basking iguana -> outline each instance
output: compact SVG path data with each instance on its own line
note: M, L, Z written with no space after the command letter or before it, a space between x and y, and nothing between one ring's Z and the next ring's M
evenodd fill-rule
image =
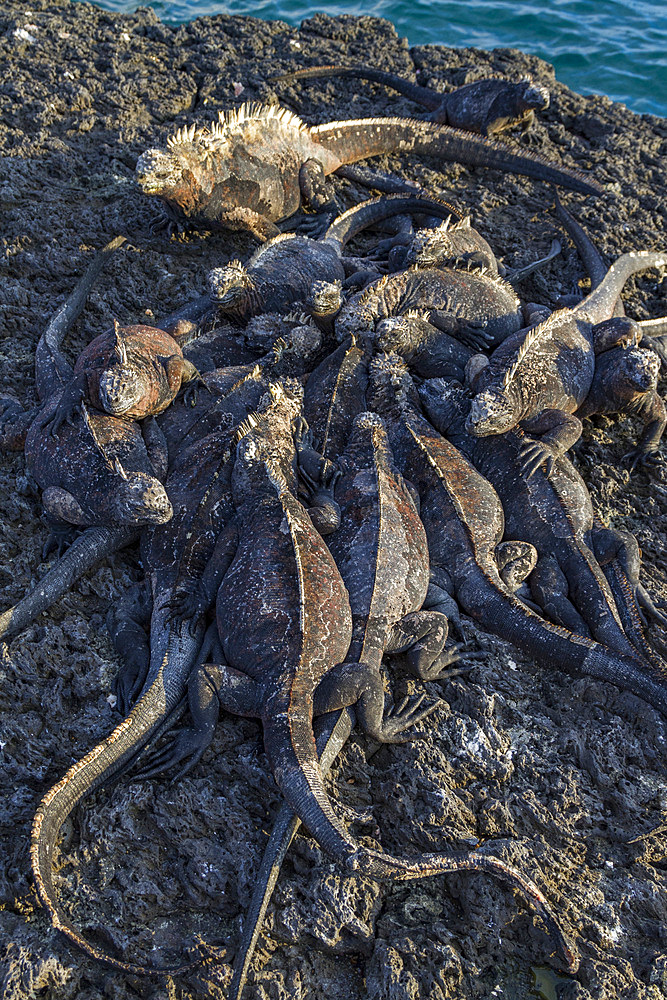
M616 302L625 283L631 275L651 267L664 268L667 264L667 254L645 252L624 254L614 263L596 289L573 308L556 311L541 324L510 335L494 352L489 363L479 375L467 423L468 432L477 436L498 435L519 425L526 433L524 449L524 472L528 477L546 460L548 470L557 456L565 452L581 435L581 421L573 414L585 400L592 385L596 355L633 337L623 317L613 318Z
M515 430L491 438L477 438L465 433L464 426L470 399L461 385L440 378L422 382L418 394L432 424L467 456L498 493L504 509L506 533L512 538L518 536L535 546L539 559L528 580L533 599L551 620L577 634L592 638L616 652L642 660L650 671L655 660L642 633L634 596L627 601L627 619L633 618L632 634L625 633L623 617L597 557L601 549L612 550L605 558L606 564L616 557L622 544L627 549L626 539L600 525L595 516L591 498L584 482L566 455L557 458L548 477L540 468L527 481L521 474L522 431ZM631 555L622 559L634 578L635 573Z
M196 661L204 630L200 619L174 617L173 602L196 588L214 552L223 559L235 515L231 493L231 476L235 444L240 436L254 425L254 416L240 428L223 428L192 446L167 481L174 504L173 520L143 535L142 560L146 569L147 587L131 602L129 616L126 607L115 609L110 621L113 642L125 662L117 690L122 707L130 712L108 737L77 762L43 798L33 823L31 859L37 893L56 927L89 954L127 972L156 974L173 973L200 963L201 958L173 970L145 967L116 958L85 940L60 908L53 879L53 859L60 829L79 801L128 768L145 746L163 732L184 701L188 677ZM280 439L289 441L280 463L289 476L293 455L291 425L300 408L301 394L276 385L269 393L268 416L274 426L285 428ZM279 438L275 437L274 456L279 455ZM150 644L144 630L145 624L150 626Z
M487 136L495 135L518 125L525 131L533 123L535 110L545 110L549 105L549 93L545 88L528 78L512 81L496 78L478 80L444 94L418 85L396 75L364 66L346 67L333 65L309 67L272 78L272 82L290 83L299 80L327 77L363 79L386 85L428 109L430 114L425 116L426 120Z
M410 705L385 718L382 686L377 673L361 664L345 664L329 682L328 674L345 661L352 634L352 618L346 589L329 552L270 456L272 429L262 424L239 443L231 482L239 519L237 547L217 595L217 625L224 662L204 664L193 672L188 690L194 726L180 733L171 749L160 756L160 767L190 758L182 773L199 760L214 731L220 704L232 713L262 718L266 750L276 780L287 802L325 850L351 872L391 881L426 877L454 870L487 870L517 888L543 918L570 970L577 967L577 958L536 887L496 859L478 852L445 852L408 859L398 858L364 847L354 841L335 814L324 788L313 732L313 713L354 702L360 722L376 738L391 742L414 720L414 707Z
M496 274L448 267L414 267L383 277L352 297L342 308L335 321L336 333L339 340L356 333L370 336L380 320L418 311L428 315L429 322L466 346L482 349L500 342L523 326L523 314L520 302L513 288Z
M590 194L600 194L601 187L578 172L558 167L538 158L515 152L500 144L453 129L407 118L375 118L335 122L310 127L285 108L275 105L249 104L219 114L219 118L208 126L183 127L167 140L166 149L151 148L139 157L136 168L137 183L145 193L163 200L176 220L204 227L250 230L262 239L279 234L275 223L294 214L302 204L329 212L335 207L325 178L345 164L386 153L411 152L457 162L519 172Z
M392 195L369 200L353 207L338 217L319 240L290 233L275 237L259 248L245 265L236 260L209 272L207 280L210 298L218 305L219 310L242 322L261 313L282 312L311 297L315 281L343 284L346 274L342 255L346 244L363 229L397 214L411 212L425 212L443 218L459 217L454 208L443 202L416 196Z
M396 356L387 355L374 358L369 367L368 403L382 414L396 462L404 477L416 488L421 498L420 513L428 539L432 578L427 607L451 613L452 599L483 628L511 642L544 665L557 670L565 669L606 680L634 692L662 713L667 715L667 672L639 655L617 652L585 636L544 620L521 602L501 576L498 547L505 529L502 504L493 486L452 443L442 436L422 414L419 397L404 362ZM534 560L523 559L527 575L534 567ZM524 541L523 547L535 550Z
M196 367L183 356L181 347L170 335L159 329L142 325L122 327L115 321L113 329L96 337L80 354L74 366L72 379L64 388L55 412L49 419L44 415L40 422L54 436L64 421L71 421L75 412L80 412L82 403L88 403L101 412L126 419L140 419L160 413L172 403L182 386L200 377Z

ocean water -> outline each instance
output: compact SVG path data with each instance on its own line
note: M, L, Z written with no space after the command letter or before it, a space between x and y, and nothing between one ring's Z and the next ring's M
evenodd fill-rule
M279 19L295 25L320 10L329 14L364 14L384 17L392 21L400 35L408 38L410 44L438 44L484 48L515 47L553 62L559 80L582 94L602 93L638 112L667 116L667 0L548 0L542 3L525 0L347 0L315 4L298 0L237 0L228 3L221 0L154 0L149 4L165 23L183 23L201 15L246 14L266 19ZM131 12L139 5L135 0L102 0L97 5L109 10Z

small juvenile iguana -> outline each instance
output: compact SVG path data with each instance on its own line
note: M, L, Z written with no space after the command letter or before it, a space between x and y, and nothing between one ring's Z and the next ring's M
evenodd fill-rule
M545 110L549 105L549 93L545 88L528 78L512 81L496 78L478 80L460 87L448 93L443 93L417 85L394 74L363 66L345 67L332 65L309 67L272 78L272 82L290 83L299 80L329 77L364 79L386 85L428 109L430 113L425 120L447 125L486 136L495 135L518 125L525 131L533 123L535 110Z
M151 148L138 157L136 179L143 192L161 198L175 218L201 227L250 230L262 239L279 234L275 223L294 214L302 204L329 212L335 208L325 177L346 164L384 153L411 152L468 164L513 171L591 194L601 194L601 187L577 171L560 168L539 158L514 152L504 145L451 128L405 118L374 118L335 122L310 127L285 108L275 105L249 104L219 114L219 119L208 126L184 126L168 139L166 149Z

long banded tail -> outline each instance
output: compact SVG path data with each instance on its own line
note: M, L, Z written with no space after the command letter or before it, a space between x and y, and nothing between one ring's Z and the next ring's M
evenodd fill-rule
M41 612L45 611L61 598L76 581L105 557L135 541L140 533L135 529L127 527L108 528L99 527L88 529L76 539L66 552L39 582L35 588L15 605L0 614L0 639L7 641L29 626Z
M194 657L182 657L174 669L174 655L178 650L180 636L176 634L172 643L168 643L162 664L149 688L130 713L108 736L71 767L63 777L46 793L37 810L32 826L30 856L35 885L40 901L49 914L55 928L63 933L84 952L123 971L139 975L170 975L193 968L208 960L205 954L186 964L172 968L146 967L120 960L87 941L67 917L58 902L53 877L53 859L60 829L77 804L128 766L147 743L159 733L165 720L177 707L185 692L187 679ZM166 668L171 659L172 669L167 673ZM185 638L186 645L196 640Z
M507 145L449 127L409 118L388 117L332 122L310 129L311 136L339 158L341 164L350 164L366 158L387 153L406 152L416 153L472 166L482 166L521 174L587 194L601 194L604 190L595 180L578 171L560 167L543 158L515 152Z
M319 764L311 722L307 715L286 698L285 705L272 705L271 717L264 716L265 746L278 784L287 802L323 849L351 873L389 881L420 879L462 870L480 870L496 875L521 893L530 907L541 916L569 971L576 971L578 958L552 913L544 896L531 881L498 859L481 854L449 851L438 854L423 854L409 860L361 848L347 832L334 812L327 794Z
M395 194L380 197L366 201L349 209L335 220L325 233L324 239L338 243L342 247L360 231L377 222L402 213L416 212L445 219L450 218L460 221L463 215L446 202L416 195Z

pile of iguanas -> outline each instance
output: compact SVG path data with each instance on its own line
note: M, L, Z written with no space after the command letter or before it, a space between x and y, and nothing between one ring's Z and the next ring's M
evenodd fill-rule
M453 207L391 177L372 176L374 185L389 192L340 213L327 175L368 178L344 166L384 152L406 151L518 172L588 194L603 194L593 179L485 137L513 125L527 126L549 95L531 82L483 81L443 97L378 71L324 67L291 76L357 75L395 87L433 112L427 119L377 118L309 126L280 106L244 105L208 124L185 128L139 158L135 176L143 191L160 198L168 226L247 229L266 241L248 260L210 269L207 294L155 325L115 326L87 346L72 369L61 346L105 262L125 241L121 236L105 247L38 341L35 364L38 400L29 410L3 396L0 440L4 448L24 449L27 472L40 489L51 532L44 549L60 556L34 591L0 617L0 636L8 641L63 595L75 580L114 550L138 542L145 576L108 615L108 631L123 664L115 689L122 722L43 796L34 821L31 856L36 889L55 926L91 955L128 972L164 975L220 960L220 950L204 945L182 965L146 968L113 956L85 940L59 905L52 875L59 834L76 805L94 790L132 768L134 778L188 772L209 747L221 710L261 719L267 758L285 803L269 842L236 958L230 996L238 999L281 862L300 823L346 872L394 882L462 870L486 871L517 891L540 918L552 942L552 961L575 972L578 954L536 884L485 850L396 857L364 846L351 835L329 800L323 777L356 724L379 743L403 743L440 705L422 694L386 708L382 666L384 654L400 654L418 680L447 678L460 652L448 643L450 626L460 631L460 611L548 666L600 678L630 690L667 715L667 666L644 632L644 615L667 625L640 581L640 553L633 535L603 526L567 453L591 413L638 414L646 425L630 464L655 462L667 414L657 388L664 331L625 318L619 295L631 274L667 267L667 253L626 253L608 269L581 227L556 198L556 214L579 249L591 281L591 294L554 312L521 300L516 289L523 272L507 276L486 240ZM363 258L347 255L348 243L365 229L392 222L394 233ZM297 233L279 230L302 207ZM189 723L173 732L188 703Z

